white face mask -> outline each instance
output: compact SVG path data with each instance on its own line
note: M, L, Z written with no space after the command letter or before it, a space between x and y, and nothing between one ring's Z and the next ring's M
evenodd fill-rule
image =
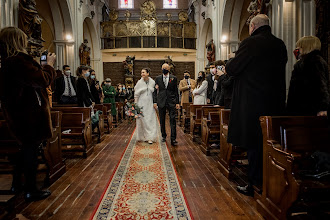
M69 71L68 69L66 72L65 70L65 75L69 76L71 73L70 69Z

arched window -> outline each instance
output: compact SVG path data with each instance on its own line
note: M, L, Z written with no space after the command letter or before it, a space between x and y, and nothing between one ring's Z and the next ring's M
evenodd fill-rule
M174 9L178 8L177 0L163 0L163 8Z
M119 2L119 8L125 9L125 8L129 9L133 9L134 8L134 4L133 0L118 0Z

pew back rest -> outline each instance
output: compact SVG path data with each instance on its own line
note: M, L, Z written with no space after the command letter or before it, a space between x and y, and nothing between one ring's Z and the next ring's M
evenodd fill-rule
M326 117L308 116L263 116L260 118L263 131L264 145L267 140L273 140L277 142L282 146L282 150L287 151L287 150L299 153L307 154L318 150L321 151L330 152L330 129Z
M64 114L71 113L82 113L83 115L83 120L86 121L87 121L91 119L91 108L87 107L54 107L53 106L52 111L60 111Z
M200 108L204 106L214 106L212 105L207 104L209 105L195 105L191 104L190 107L190 115L195 115L196 113L196 108Z
M63 113L62 118L62 126L63 130L70 128L82 127L82 126L84 122L84 118L83 113Z
M229 124L230 114L230 109L221 109L220 116L220 124L223 125L227 125Z
M223 107L217 106L203 106L202 109L202 118L210 118L208 117L210 112L218 112L218 114Z
M196 117L195 120L201 120L202 118L202 108L197 107L195 113Z
M53 128L61 127L62 116L62 112L58 111L51 111L51 119Z
M210 127L219 127L220 125L220 116L219 112L209 112L209 116L208 117L210 121Z
M94 112L95 110L99 110L102 111L102 114L106 115L107 109L107 107L102 104L95 104L94 108Z

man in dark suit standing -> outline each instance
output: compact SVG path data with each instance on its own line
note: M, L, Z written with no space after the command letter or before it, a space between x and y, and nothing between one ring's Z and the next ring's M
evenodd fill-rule
M71 72L70 67L71 66L65 65L63 67L63 75L55 80L55 89L54 93L56 100L59 104L77 104L76 89L76 80L74 76L71 76Z
M285 69L287 61L287 50L283 41L272 35L268 17L263 14L259 14L252 19L249 26L249 32L251 36L242 41L236 53L234 58L229 60L226 65L226 71L229 76L235 77L234 83L232 103L228 135L228 142L247 149L248 154L249 168L248 173L249 183L246 187L238 186L237 190L244 194L252 196L254 191L252 185L262 186L262 167L263 139L259 118L261 116L274 116L284 114L286 94L285 73Z
M206 79L208 83L207 96L207 103L210 104L214 104L214 83L216 71L216 67L214 62L211 62L210 65L210 73L211 74L207 75Z
M155 90L153 96L154 107L157 108L158 105L160 122L162 137L162 142L166 142L166 133L165 126L166 108L169 112L171 131L171 145L175 146L177 145L176 136L176 109L179 109L179 97L177 83L177 78L173 75L169 74L170 66L166 63L162 65L162 70L163 74L155 78Z

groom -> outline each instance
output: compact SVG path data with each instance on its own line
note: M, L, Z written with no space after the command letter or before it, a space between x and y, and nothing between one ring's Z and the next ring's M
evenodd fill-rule
M153 96L154 107L157 108L158 105L162 137L162 142L166 142L166 133L165 126L166 108L169 112L171 131L171 145L175 146L177 145L176 136L176 109L179 109L179 97L177 83L177 78L173 75L169 74L170 66L166 63L162 65L162 70L163 74L155 78L155 90Z

